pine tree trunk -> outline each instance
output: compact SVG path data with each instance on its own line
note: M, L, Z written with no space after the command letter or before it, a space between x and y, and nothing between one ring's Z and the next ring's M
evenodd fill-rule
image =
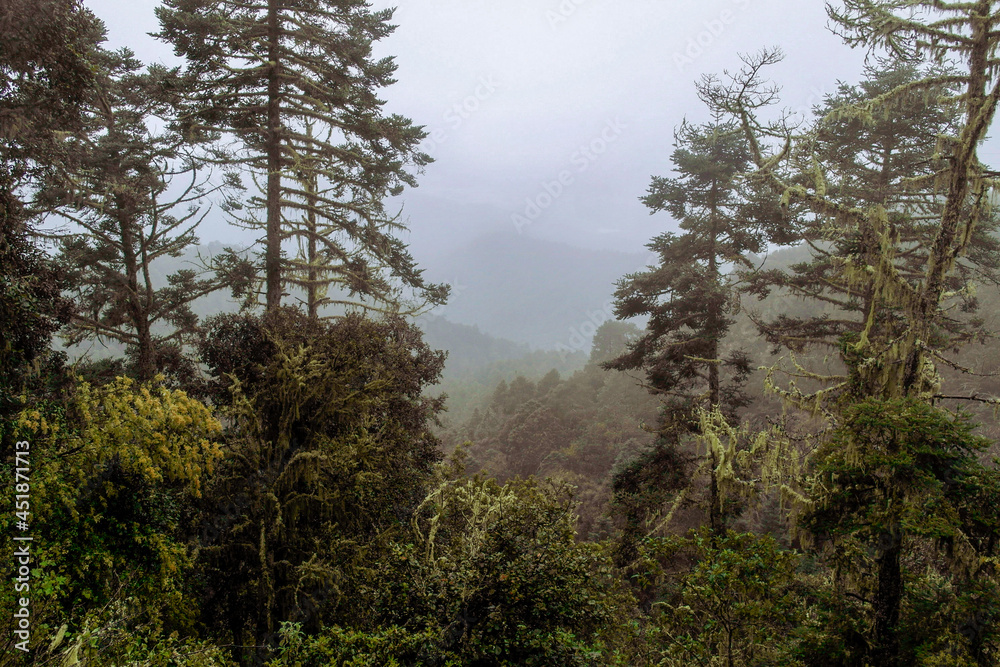
M156 371L155 356L147 310L144 306L146 300L140 297L139 272L147 267L141 266L135 246L136 240L129 214L125 209L126 201L124 197L116 194L115 201L117 222L120 230L126 281L125 287L128 313L137 337L136 375L139 382L146 382L152 379Z
M718 359L719 347L717 336L723 316L719 302L713 297L710 302L707 324L711 337L708 347L708 376L710 409L720 408L721 389ZM714 450L710 452L711 458L709 524L713 540L722 533L724 520L718 486L717 469L719 462ZM718 184L713 184L710 200L711 220L708 257L709 279L714 286L718 286L720 279L717 257L717 214Z
M879 537L886 546L880 548L881 554L877 561L878 568L876 596L874 602L874 647L873 664L885 667L895 667L898 663L899 646L897 632L903 588L900 559L901 549L898 535L892 532L885 532Z
M281 188L281 152L280 83L279 50L280 30L278 0L268 0L268 52L269 66L268 75L267 132L267 160L268 168L266 202L266 239L265 260L266 310L271 313L279 309L282 295L281 280L281 208L280 204Z
M317 204L316 199L316 193L318 189L318 180L314 172L308 175L306 187L308 195L307 202L309 209L307 213L308 247L308 253L307 260L309 264L307 279L307 296L308 312L310 319L314 321L318 319L319 297L318 275L317 228L316 214L314 208Z
M965 221L969 195L974 193L973 186L981 187L982 181L975 180L976 150L991 124L995 110L988 100L987 89L991 68L990 61L994 40L992 33L993 0L979 0L970 15L974 17L970 26L968 61L968 81L965 94L966 122L960 133L951 159L952 165L939 232L931 248L926 271L925 285L909 318L915 324L905 363L904 375L901 382L903 395L912 395L922 390L921 375L925 354L919 342L931 339L935 316L946 288L947 274L954 266L957 257L964 253L968 243L959 237L962 224L973 225L974 221ZM971 238L971 229L964 236Z
M137 327L137 332L139 340L136 368L137 378L139 382L146 382L153 379L156 373L155 351L152 339L149 323L143 318Z
M140 365L139 369L140 381L151 380L158 370L157 355L151 332L152 323L151 319L154 305L154 291L150 269L150 262L147 252L147 240L140 236L138 259L143 279L143 293L139 300L141 304L141 325L139 329L140 343L139 351Z
M713 540L723 532L724 528L724 519L722 511L716 471L718 464L718 460L714 451L711 451L710 497L709 526Z

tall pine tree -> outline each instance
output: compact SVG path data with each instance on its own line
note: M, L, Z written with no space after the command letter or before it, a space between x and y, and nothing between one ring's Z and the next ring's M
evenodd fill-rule
M647 246L659 256L658 265L621 279L616 295L616 314L619 318L648 317L646 332L621 356L604 364L607 369L644 371L650 391L663 397L660 450L651 451L632 473L658 471L672 480L675 474L655 462L662 457L673 465L677 457L672 445L682 434L699 432L698 409L718 409L731 416L748 401L741 388L752 368L748 354L740 349L724 351L722 342L733 321L735 288L731 276L734 268L752 268L748 253L763 253L770 239L780 233L784 218L777 206L764 200L745 174L752 163L749 146L736 125L717 123L699 126L683 125L677 133L677 143L672 158L677 178L654 177L647 194L642 200L653 213L667 211L677 220L682 233L667 232L654 238ZM713 450L711 460L709 523L715 532L723 529L722 507L714 473L719 462ZM618 481L620 492L643 484L627 483L628 473Z
M836 434L849 434L862 453L850 453L845 462L863 477L869 458L880 462L881 488L861 499L873 507L897 509L915 501L906 485L913 472L901 478L888 468L904 468L908 454L898 441L886 444L868 430L855 406L867 402L886 415L898 411L898 405L925 408L940 395L941 377L936 369L969 323L952 315L969 284L962 267L974 250L978 230L989 224L994 175L979 159L979 145L984 141L1000 101L1000 81L995 54L1000 43L1000 4L993 0L958 3L929 1L845 0L840 7L828 6L832 22L849 44L881 51L898 60L926 66L952 65L952 70L936 67L917 80L894 86L879 96L842 105L830 121L858 120L871 129L880 117L891 118L915 98L958 107L953 128L939 136L928 166L901 179L898 194L917 193L921 206L909 209L898 200L872 198L867 206L858 206L849 191L830 190L837 163L814 148L825 121L795 137L784 121L765 122L761 110L777 99L774 87L763 79L762 70L781 59L778 51L767 51L744 59L745 67L724 83L710 78L702 84L701 95L717 112L730 114L743 128L761 176L786 203L807 207L828 230L830 240L847 250L834 269L836 280L864 300L860 327L838 340L846 376L825 378L829 385L808 396L792 384L782 392L789 401L827 415ZM890 513L874 525L853 527L830 537L834 553L859 540L873 557L854 566L873 569L872 595L862 598L870 611L871 628L864 657L870 664L903 665L899 631L900 614L907 592L903 557L918 547L921 529L899 513ZM996 550L994 540L977 543L962 540L962 549L945 551L952 565L965 572L952 576L953 585L996 581L989 562ZM797 499L806 509L829 507L841 489L809 484ZM993 489L985 474L961 493L987 503ZM957 508L948 508L949 524L937 529L962 533L962 518ZM915 446L936 449L935 438L919 436ZM906 407L906 426L917 426L918 413ZM906 232L925 225L918 241L906 240ZM830 458L814 461L816 473L822 475ZM938 483L950 487L955 481L948 472ZM839 469L837 479L849 480L852 476ZM914 243L924 246L913 254Z
M958 93L954 85L941 87L936 94L903 95L893 106L891 113L843 114L840 110L867 104L902 87L911 86L942 71L938 68L920 69L914 63L882 61L867 68L865 79L857 86L843 84L816 109L815 128L789 156L803 183L814 181L816 168L822 169L826 196L854 209L884 208L895 242L893 263L901 278L911 285L919 282L935 235L942 202L934 188L910 185L931 178L940 166L935 156L941 136L953 136L960 120L958 106L944 101ZM825 313L798 318L782 313L772 320L754 317L763 334L773 343L798 351L817 344L837 350L843 336L857 337L870 325L870 335L887 340L899 335L905 323L897 305L878 297L874 282L860 281L844 266L862 263L881 243L862 227L837 227L828 216L818 215L801 226L801 240L810 253L810 259L783 270L760 271L748 276L752 290L762 297L776 287L780 294L823 303ZM985 215L973 231L966 256L955 263L955 270L946 277L948 288L957 298L955 312L939 319L939 337L953 344L982 335L982 321L966 315L979 307L974 291L966 288L974 281L996 286L1000 269L1000 247L995 234L997 218Z
M165 129L153 133L152 124L168 125L172 114L170 101L179 84L175 73L154 66L147 73L127 49L117 52L101 51L94 61L98 65L93 90L84 107L82 128L60 146L60 158L39 185L34 204L70 225L56 232L62 246L58 259L71 282L69 291L78 305L67 333L71 344L87 339L109 340L127 346L136 378L146 382L157 372L167 372L181 378L194 376L193 364L184 356L184 347L199 330L190 304L196 299L228 285L240 288L253 273L235 254L228 253L213 262L217 271L199 270L194 263L167 276L162 285L153 262L190 252L198 242L195 230L209 209L205 198L222 189L225 183L212 185L205 172L210 171L199 158L197 147L191 146L178 133Z
M162 27L160 37L173 45L177 54L185 57L197 82L188 95L188 111L181 124L187 134L223 131L236 139L236 160L248 170L261 195L252 198L241 224L265 230L264 273L267 310L279 308L285 284L306 288L308 312L316 318L320 306L336 303L397 310L407 288L426 303L443 304L448 288L426 283L397 233L404 227L400 218L387 212L384 198L416 184L408 166L421 167L430 159L416 148L426 134L404 117L384 114L378 90L393 83L394 61L390 58L374 59L371 44L391 34L391 10L374 11L362 0L168 0L157 11ZM294 260L283 255L284 242L296 242L302 250Z

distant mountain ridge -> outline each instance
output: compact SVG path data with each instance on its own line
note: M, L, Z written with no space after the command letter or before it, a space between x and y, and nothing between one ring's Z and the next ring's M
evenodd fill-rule
M424 262L425 274L432 282L446 282L452 285L452 296L447 304L433 313L456 323L478 326L480 330L493 336L527 344L539 350L589 351L592 334L602 322L613 318L612 300L616 282L625 275L645 268L649 254L593 250L507 233L497 233L479 238L463 247Z
M613 317L613 296L617 281L627 274L644 269L650 260L649 254L586 249L508 232L499 232L477 238L461 247L420 261L420 267L429 281L450 284L453 292L447 304L432 311L431 316L459 324L477 327L483 334L526 346L525 353L531 349L558 351L562 353L589 352L592 335L600 324ZM238 307L223 291L196 302L194 309L202 317ZM198 248L208 256L222 251L222 243L214 242ZM193 252L188 256L171 260L171 264L189 262ZM163 266L156 272L165 276L168 268ZM296 301L293 295L287 298L288 304Z

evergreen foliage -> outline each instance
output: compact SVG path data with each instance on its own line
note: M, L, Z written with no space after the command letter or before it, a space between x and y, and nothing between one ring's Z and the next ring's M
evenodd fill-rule
M436 439L427 431L442 402L421 397L422 389L438 377L444 359L421 343L419 332L401 320L371 321L352 315L332 324L321 323L291 309L261 319L236 322L247 332L255 325L260 331L233 338L231 321L221 320L216 323L224 350L237 350L231 358L250 373L236 375L228 410L227 464L216 479L204 510L205 528L213 537L200 554L206 576L204 595L205 611L237 645L258 646L265 652L276 643L280 623L308 617L308 628L361 617L354 601L390 535L401 528L422 497L421 492L439 455ZM239 343L255 346L261 339L268 341L260 364L247 364ZM226 507L235 508L231 519L219 521Z
M386 621L414 632L433 629L436 641L417 662L439 662L446 656L456 664L518 664L559 665L618 664L613 647L621 641L619 626L627 614L629 595L616 578L605 548L575 541L572 493L568 487L516 480L502 485L491 479L444 479L427 496L412 523L413 544L395 551L391 580L408 583L383 589L381 596Z
M203 174L204 164L179 134L167 131L154 134L149 127L153 122L166 123L172 119L170 99L180 84L175 73L156 66L145 71L129 51L98 51L94 58L97 74L84 105L80 130L61 145L57 163L39 184L32 204L70 223L70 229L54 233L61 241L60 265L69 281L77 310L66 333L70 346L88 338L113 341L129 348L133 374L141 381L149 381L158 372L168 372L177 379L190 381L196 372L183 350L199 330L190 303L229 284L239 293L252 276L246 263L232 252L215 262L219 274L207 277L196 268L186 268L167 276L167 286L155 288L151 272L153 263L163 257L177 257L197 243L196 228L207 212L206 197L222 189L222 185L213 186Z
M678 178L654 177L648 193L642 200L653 212L667 211L678 221L683 234L669 232L656 237L646 246L657 255L658 265L647 271L624 277L616 293L616 315L621 319L648 316L647 332L629 345L628 352L603 364L608 369L644 371L648 389L662 398L658 443L623 471L615 491L625 496L616 504L626 513L629 538L624 542L626 554L635 551L628 541L636 539L646 515L656 510L665 495L684 488L691 457L677 451L681 438L700 433L698 409L718 409L731 418L749 401L742 388L752 370L752 362L744 348L723 349L723 340L731 325L737 293L729 275L735 269L754 269L748 253L762 253L769 242L786 240L784 215L748 177L752 157L748 143L735 124L718 122L703 126L683 125L676 134L677 142L672 159ZM715 449L708 448L709 465L708 512L712 530L722 532L726 519L717 481L719 461Z
M402 287L435 304L446 290L424 283L383 204L428 159L415 149L424 132L406 119L384 115L377 91L391 82L393 61L372 59L372 44L391 32L390 14L357 0L169 0L159 9L163 36L189 61L186 75L139 64L128 51L103 51L101 23L76 2L7 0L0 9L0 439L3 443L0 529L33 536L27 565L21 540L5 540L0 555L31 588L0 588L0 664L81 666L560 665L986 667L1000 663L1000 471L994 432L944 401L998 406L989 381L968 376L955 391L956 347L975 339L994 357L981 313L998 302L994 174L976 156L1000 101L998 2L845 0L828 13L849 44L881 49L859 86L841 85L807 126L765 117L778 91L762 77L777 51L748 56L743 71L701 81L714 121L678 130L674 178L655 177L643 202L678 219L680 231L653 239L657 263L619 283L619 315L649 317L645 331L622 321L601 324L586 364L537 352L514 366L502 345L467 329L466 347L487 346L495 366L481 373L453 423L439 421L447 399L431 394L445 362L407 318ZM188 305L200 292L258 279L234 254L215 277L184 272L153 290L150 262L185 250L207 205L209 163L262 181L242 220L264 227L266 305L197 322ZM68 366L47 340L72 315L63 292L78 296L70 332L100 334L133 344L137 361ZM58 212L80 227L64 244L61 276L40 248L39 214ZM753 390L751 361L769 344L794 355L760 377L785 406ZM758 271L755 255L783 242L800 244L788 269ZM323 321L318 310L343 292L360 306ZM764 297L764 313L741 313L739 288ZM18 645L23 595L29 595L31 637ZM287 286L303 288L303 309L279 304ZM201 363L165 378L194 349ZM180 196L169 186L172 174L192 178Z
M753 268L746 254L763 252L769 240L780 232L781 212L751 187L745 176L752 162L748 145L735 125L718 123L704 126L683 125L678 131L676 149L671 156L678 178L654 177L643 202L652 212L666 211L678 220L682 234L663 233L646 246L657 255L658 266L624 277L616 294L616 315L622 319L648 315L647 332L629 346L628 352L605 364L607 368L622 370L643 369L651 391L663 395L665 404L678 416L665 415L664 431L673 429L672 420L685 421L695 405L719 406L730 414L747 401L740 390L752 366L744 351L732 349L724 359L720 345L730 325L734 292L726 275L734 267ZM720 367L728 370L732 381L724 385L720 380Z
M953 316L956 303L975 288L969 284L974 274L966 257L995 262L994 240L982 234L993 226L990 202L994 181L976 154L1000 101L990 54L997 48L992 2L954 4L847 1L842 11L830 6L829 14L850 44L884 48L904 63L931 65L922 77L902 71L902 80L878 96L854 95L803 133L793 135L786 118L765 123L760 114L776 100L777 90L763 78L762 71L782 58L776 49L744 58L744 68L723 82L710 76L700 86L700 95L717 113L728 114L742 127L760 174L788 206L793 202L814 214L816 225L841 255L831 262L831 278L809 296L832 302L840 311L861 311L860 326L852 326L850 317L804 329L812 340L791 336L794 345L827 341L847 328L836 340L846 371L843 375L822 375L797 364L792 377L822 384L812 393L794 382L780 388L769 375L768 385L788 402L825 417L834 433L851 426L856 403L907 399L926 404L942 396L938 364L950 363L943 352L958 345L977 324ZM901 563L903 531L897 526L881 531L873 560L854 558L850 565L853 577L874 576L873 594L862 600L872 616L855 657L880 666L906 663L900 638L900 610L908 596ZM905 159L929 150L926 138L915 146L896 145L896 137L886 126L888 117L904 118L911 113L923 121L941 128L926 173L902 174L893 170L894 149ZM881 171L865 188L852 181L866 161L860 146L852 152L862 158L846 161L836 152L824 152L824 133L856 120L882 154L866 160ZM820 484L802 493L789 492L797 506L824 505L836 490ZM891 499L907 497L909 478L888 476L883 481L887 507L895 507ZM853 456L838 477L847 476L851 468L865 470L866 462ZM987 557L989 553L970 546L971 559ZM809 267L802 267L803 283L809 293ZM819 265L832 253L818 247ZM976 239L981 239L986 252L973 253ZM950 104L958 106L955 115L947 115ZM984 580L992 582L994 574L986 570Z
M799 525L818 542L834 570L842 575L838 582L841 595L852 595L865 602L861 609L870 609L870 643L867 657L875 664L914 664L924 634L901 624L907 581L916 581L921 573L907 571L921 564L911 554L940 552L944 557L934 569L937 578L948 583L958 597L969 595L980 600L981 610L992 618L997 614L997 600L976 590L985 584L989 589L1000 536L1000 474L979 464L977 455L987 444L973 434L968 420L912 399L885 402L871 399L852 405L844 415L844 425L817 452L807 496L812 500ZM996 632L989 630L965 638L953 637L948 645L981 663L998 659Z
M448 287L426 284L397 233L405 228L400 218L385 211L384 198L416 183L406 166L425 166L431 159L416 148L426 134L405 117L384 114L377 90L393 83L394 64L391 58L374 59L371 45L391 33L391 10L373 11L365 1L296 0L292 1L168 0L157 11L162 27L159 37L173 45L176 53L188 59L188 72L194 80L184 91L188 103L178 125L189 138L224 132L236 140L236 153L225 160L245 167L257 190L239 220L244 225L265 231L264 274L267 310L279 308L284 286L296 285L307 290L306 312L317 318L320 306L344 302L379 308L399 308L402 297L397 280L432 305L444 303ZM295 256L283 256L286 240L297 245Z
M816 169L822 169L826 196L856 210L884 207L894 246L892 262L901 279L913 286L920 281L936 233L942 203L936 189L928 181L940 166L940 137L954 135L960 120L957 105L940 101L958 94L954 82L924 94L903 95L893 104L893 113L864 116L844 111L861 107L941 72L939 68L919 69L915 64L882 62L867 67L865 79L856 87L844 84L815 111L816 124L790 160L808 186ZM874 284L861 281L848 267L872 260L862 257L880 242L857 227L839 225L828 216L820 215L800 221L800 236L812 257L791 267L789 271L771 270L748 274L748 290L761 296L773 289L786 296L821 302L823 314L803 318L784 313L769 322L753 316L760 329L770 342L799 352L814 344L836 349L841 336L869 331L868 335L890 340L900 335L906 322L893 300L878 296ZM955 266L955 271L947 277L947 289L955 295L957 308L940 320L934 344L943 349L983 336L982 320L969 316L979 308L975 285L996 285L1000 260L995 217L988 214L973 230L966 255Z
M104 34L98 20L76 0L47 0L43 2L13 0L0 6L0 24L4 37L0 46L0 342L0 419L10 418L21 406L18 396L26 381L28 366L44 354L50 337L67 319L69 304L61 298L62 282L33 238L30 212L25 209L23 187L51 167L61 134L80 127L81 105L94 80L90 58Z
M718 536L703 530L695 531L684 537L650 538L641 545L640 577L660 592L659 599L651 615L651 635L659 646L649 658L650 663L668 665L713 664L736 665L795 665L795 640L789 641L789 635L801 621L795 590L795 568L798 558L795 554L781 549L772 538L731 532Z

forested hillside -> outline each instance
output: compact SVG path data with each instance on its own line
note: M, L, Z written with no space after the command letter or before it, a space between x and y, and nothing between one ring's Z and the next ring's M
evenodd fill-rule
M397 63L379 51L395 31L394 12L357 0L161 0L155 38L172 49L176 64L144 63L129 48L109 49L103 21L78 0L5 0L0 6L0 431L3 472L0 557L10 573L0 591L0 665L207 667L598 665L872 667L1000 665L1000 342L1000 233L995 172L984 151L1000 99L1000 1L844 0L826 8L835 35L870 54L862 77L826 93L805 118L783 109L779 48L749 53L694 85L701 108L657 121L675 127L666 169L630 189L661 227L641 254L579 249L512 235L487 237L429 268L409 253L407 219L390 202L421 183L433 145L449 139L394 111L386 91L397 82ZM618 143L627 123L609 121L521 206L528 228ZM250 248L199 241L212 210L259 239ZM445 113L455 131L501 86L483 75L468 98ZM702 32L712 45L736 19L730 6ZM65 346L100 345L102 357L70 358ZM550 26L554 31L577 10L565 3Z
M615 281L624 274L645 267L649 254L579 249L570 245L538 240L511 231L482 237L458 250L434 259L435 264L427 268L428 274L442 281L450 281L453 293L439 314L454 322L475 326L496 337L527 343L534 348L587 354L595 328L613 316L611 304Z

